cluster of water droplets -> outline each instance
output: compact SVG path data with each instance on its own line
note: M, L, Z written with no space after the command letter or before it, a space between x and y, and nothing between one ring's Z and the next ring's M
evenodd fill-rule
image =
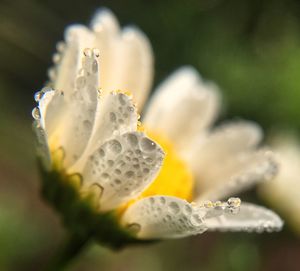
M201 212L201 209L203 209L205 214L204 216L205 220L207 218L216 217L227 213L232 214L237 214L240 210L241 202L240 198L232 197L227 200L227 202L217 201L213 202L208 200L197 206Z
M57 52L53 55L52 60L54 64L54 66L48 69L48 76L51 82L55 81L55 80L57 76L57 68L60 63L61 63L63 56L63 55L67 46L65 42L61 41L56 44L56 48Z
M161 166L164 154L158 145L141 133L133 132L112 137L114 138L107 141L89 157L87 164L84 170L84 174L89 182L98 182L104 189L102 200L104 201L112 196L116 197L117 201L121 198L133 197L145 189L157 174Z
M207 229L203 222L202 217L198 214L196 210L192 205L185 201L173 197L155 196L154 197L146 198L135 204L124 216L124 220L128 222L128 227L132 227L132 225L140 225L136 229L138 228L142 235L154 235L158 237L168 238L169 237L178 237L193 234L199 234L203 232Z

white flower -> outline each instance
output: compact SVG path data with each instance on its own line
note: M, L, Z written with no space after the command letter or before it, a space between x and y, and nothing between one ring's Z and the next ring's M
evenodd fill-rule
M219 200L245 189L261 180L271 178L277 169L271 151L256 149L262 137L261 129L254 123L246 121L231 122L213 130L211 126L217 115L219 106L219 91L213 83L204 82L193 68L185 67L178 70L159 87L147 105L147 109L143 116L143 126L138 122L139 117L134 101L141 110L152 83L153 59L150 43L141 31L133 27L127 27L121 30L114 15L109 10L100 10L93 19L90 28L80 25L69 26L65 34L65 42L58 45L58 54L53 57L57 65L50 71L50 84L54 89L48 87L35 95L39 106L32 112L36 119L43 153L47 153L48 169L55 168L70 174L78 174L82 177L81 191L93 190L98 192L99 213L118 209L120 224L135 230L137 237L143 239L174 238L202 233L207 230L255 231L256 232L278 230L282 227L282 220L270 210L248 203L240 204L239 198L231 198L224 203Z
M261 186L261 192L263 197L269 201L272 205L280 210L290 224L299 235L300 231L300 191L300 142L294 135L288 134L278 134L272 138L272 145L276 151L280 165L279 173L275 178Z

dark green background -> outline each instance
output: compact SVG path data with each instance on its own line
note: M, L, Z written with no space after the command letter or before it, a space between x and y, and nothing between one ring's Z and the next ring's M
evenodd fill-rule
M97 7L106 6L113 10L123 25L136 24L147 34L152 43L155 56L155 86L179 66L189 64L195 66L204 78L214 81L222 88L224 108L220 119L238 117L255 120L262 125L268 135L274 130L285 129L300 131L300 43L300 2L295 0L280 1L236 0L146 1L68 1L0 0L0 270L40 270L59 246L64 233L57 216L40 200L38 179L35 165L33 136L31 130L31 110L34 105L33 94L42 87L47 78L46 73L51 64L56 42L62 39L64 28L71 23L78 22L87 24ZM182 240L167 241L157 245L130 249L117 253L96 246L81 257L70 270L241 270L299 270L300 241L287 227L280 233L259 235L253 234L208 234ZM243 197L255 197L253 192Z

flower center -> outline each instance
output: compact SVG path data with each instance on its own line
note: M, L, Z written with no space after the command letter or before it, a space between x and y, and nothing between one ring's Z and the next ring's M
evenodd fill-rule
M166 138L159 134L147 131L147 135L155 141L162 147L166 154L162 167L158 176L148 188L142 193L141 197L145 197L155 195L166 195L178 197L186 200L191 201L193 197L194 180L191 172L187 164L180 157L177 153L172 143Z

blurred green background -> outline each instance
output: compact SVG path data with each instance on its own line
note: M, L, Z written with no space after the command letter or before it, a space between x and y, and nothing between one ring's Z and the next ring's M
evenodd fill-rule
M155 86L180 65L190 64L196 67L204 78L215 81L223 91L224 109L220 119L236 116L256 121L263 126L267 135L277 129L293 129L297 133L300 129L300 2L295 0L246 0L136 1L52 0L37 1L31 0L0 0L0 270L40 270L61 244L65 232L56 214L40 199L38 176L35 161L34 138L31 128L31 110L34 105L33 94L42 87L47 78L47 70L51 64L56 42L62 39L64 28L73 22L88 23L96 8L106 6L116 14L122 24L136 24L147 34L152 43L155 56ZM163 242L153 246L130 248L117 253L94 245L69 270L123 270L176 270L238 271L259 270L300 270L300 239L286 226L283 232L259 235L255 234L206 233L196 237ZM259 202L254 190L242 196Z

